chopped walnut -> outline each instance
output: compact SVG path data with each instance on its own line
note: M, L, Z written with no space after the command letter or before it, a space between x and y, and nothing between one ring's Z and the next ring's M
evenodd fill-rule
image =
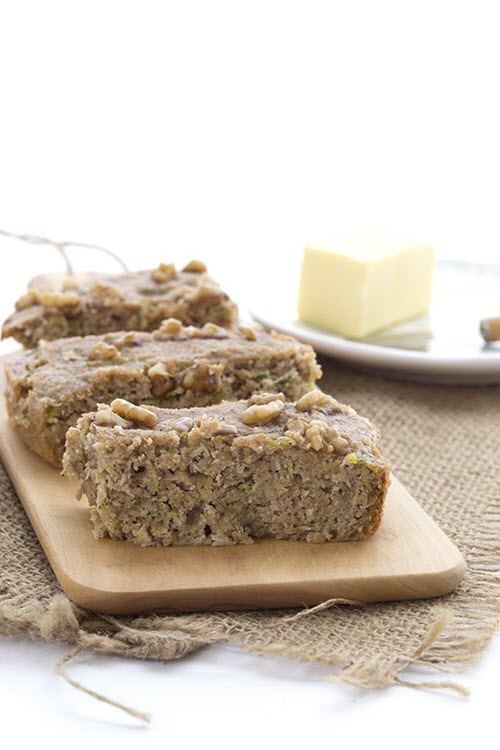
M304 434L308 423L297 417L293 417L287 421L284 436L288 438L295 446L302 447L305 443Z
M104 426L112 426L110 427L118 426L126 428L131 426L130 422L124 419L118 414L113 412L108 405L98 404L98 410L94 418L95 425Z
M274 400L263 404L255 404L248 407L243 413L242 418L242 422L247 425L254 425L265 424L277 418L285 406L282 400Z
M336 430L320 420L313 420L307 424L304 435L305 441L313 450L317 451L324 449L331 453L334 452L345 453L348 447L348 441L341 437Z
M188 302L201 302L213 300L219 300L220 296L220 292L216 287L207 285L202 285L197 287L185 297Z
M313 410L322 408L332 412L342 410L341 404L334 398L318 390L311 390L301 397L296 403L296 409L300 412L308 412Z
M174 389L176 383L175 379L171 376L162 362L157 362L156 364L148 369L147 374L151 382L151 392L156 398L160 398Z
M267 393L264 392L260 393L256 393L251 396L249 400L249 405L261 405L269 403L273 401L285 401L285 397L283 393Z
M157 283L165 283L176 274L175 264L171 264L160 263L157 269L154 270L151 274L152 279Z
M63 360L68 361L73 361L78 359L78 357L74 350L65 351L62 355Z
M38 301L45 307L56 307L60 308L67 307L72 307L78 305L80 301L79 296L73 292L66 292L48 291L34 290Z
M120 353L118 349L112 344L101 341L95 344L90 351L88 355L88 360L106 360L115 359L119 357Z
M200 329L200 336L203 338L214 338L221 339L228 338L229 335L226 329L212 322L208 322Z
M227 330L211 322L206 322L201 328L190 325L184 328L185 335L189 338L214 338L219 339L228 338L229 335Z
M207 267L202 261L198 260L191 260L182 270L185 272L198 273L202 273L207 271Z
M286 430L293 432L303 435L308 423L301 419L297 417L292 417L294 418L289 419L286 425Z
M197 422L197 426L203 436L211 436L215 434L219 431L221 425L220 421L216 418L211 417L204 414Z
M257 337L256 334L255 330L251 327L244 325L240 325L239 327L239 331L242 336L246 339L251 341L255 341Z
M310 422L306 428L304 437L306 441L315 451L319 451L324 445L324 429L325 425L321 422L316 420L311 422Z
M183 378L182 385L187 389L197 392L215 393L219 385L218 370L201 361L186 372ZM220 365L218 369L220 370Z
M115 344L119 347L125 347L134 346L140 340L138 337L137 332L133 331L129 331L124 333L121 339L115 339Z
M24 294L16 301L15 306L17 310L25 309L39 303L38 294L36 291L29 291Z
M124 296L121 290L117 287L113 285L100 282L97 282L92 285L90 292L91 296L96 299L109 301L110 302L115 302L123 300Z
M209 436L219 435L224 436L237 435L237 430L235 426L219 421L219 419L204 415L197 422L197 426L202 435Z
M15 305L17 310L22 310L37 304L38 298L37 294L33 291L29 291L18 299Z
M349 445L348 441L344 437L338 436L331 442L332 446L337 452L346 453L348 449Z
M138 424L151 428L155 427L158 421L158 418L156 414L143 406L137 406L121 398L115 398L110 405L112 411L120 416L124 419L129 420Z
M184 331L184 327L182 323L178 319L174 318L169 318L162 321L159 327L156 332L159 336L166 337L176 338L180 336Z

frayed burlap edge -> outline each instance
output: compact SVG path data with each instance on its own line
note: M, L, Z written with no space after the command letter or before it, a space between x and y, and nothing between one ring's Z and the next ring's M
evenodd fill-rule
M461 696L469 696L469 690L459 682L446 679L412 681L404 677L408 670L417 668L436 674L448 674L461 671L482 654L497 630L500 619L498 544L498 527L500 516L495 506L484 517L485 525L477 532L482 544L469 558L467 578L473 578L476 594L480 592L481 604L462 605L459 609L453 606L454 595L442 599L434 621L412 654L403 661L368 663L362 652L357 659L339 649L335 655L307 654L303 648L283 645L274 641L274 629L329 610L333 617L340 606L366 610L385 605L365 605L343 599L332 599L314 607L297 611L275 613L278 623L262 629L257 640L234 620L244 615L237 613L211 613L198 621L194 615L169 616L146 616L133 618L133 626L119 618L87 612L73 603L62 593L54 594L45 605L37 599L19 595L11 596L6 592L0 594L0 635L25 635L37 640L68 644L72 648L55 664L55 671L71 685L98 700L113 706L144 722L151 721L148 713L126 705L87 687L72 678L65 668L66 664L83 651L106 655L117 655L166 661L180 658L205 646L218 643L226 643L254 653L272 655L303 661L314 661L334 667L336 672L329 680L367 689L378 689L398 685L419 689L450 690Z
M494 635L499 623L498 567L494 559L485 560L485 550L478 550L478 561L468 566L483 594L482 606L459 610L443 605L430 628L410 657L402 661L376 668L366 663L364 656L349 661L340 649L334 658L309 657L301 650L273 643L273 627L262 644L241 633L231 622L233 614L217 613L212 616L218 620L218 626L193 628L192 616L176 616L170 627L160 615L156 628L149 617L138 618L133 627L114 617L89 613L82 610L61 592L53 596L45 608L39 601L0 595L0 630L4 635L24 633L35 639L69 644L72 648L55 663L55 671L72 686L93 698L118 708L136 719L149 723L151 718L149 713L124 704L83 685L68 674L66 664L83 651L109 655L113 654L166 661L180 658L210 644L225 643L262 655L275 655L302 661L316 661L336 668L337 672L329 679L333 682L342 682L359 688L378 689L396 685L429 690L450 690L463 697L469 696L469 690L459 682L448 679L412 681L404 677L411 668L425 669L431 673L448 673L461 670L481 655ZM371 606L345 600L331 599L315 607L281 615L282 623L289 623L343 606L366 607ZM495 542L496 537L492 529L482 529L482 538Z
M497 472L497 455L500 442L500 388L461 388L394 383L335 368L324 378L333 382L324 388L359 409L383 428L386 450L399 477L459 547L467 562L467 573L456 593L434 600L366 605L333 600L307 610L202 613L182 615L151 615L117 618L94 614L76 606L61 593L11 487L1 485L6 511L13 519L0 518L0 633L68 644L70 650L55 667L69 683L146 721L147 714L117 703L79 684L67 674L66 663L83 651L165 661L180 658L209 644L224 643L253 652L331 665L332 680L363 688L386 688L396 684L422 689L447 690L466 696L468 688L449 678L479 657L499 626L499 569L500 484ZM24 571L31 565L38 577L36 587ZM420 680L409 678L409 669L427 672Z

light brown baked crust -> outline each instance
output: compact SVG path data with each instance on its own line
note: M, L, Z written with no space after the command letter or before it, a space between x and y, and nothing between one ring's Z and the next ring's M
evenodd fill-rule
M82 492L88 497L95 535L129 540L142 545L194 545L247 543L262 537L320 542L360 540L372 535L379 526L389 479L388 464L378 451L378 431L352 409L333 400L319 402L304 395L305 403L287 403L280 396L260 394L247 401L229 402L209 407L174 410L147 406L138 409L120 400L97 412L86 414L68 431L64 461L65 471L80 478Z
M213 322L224 327L231 327L237 319L237 306L208 275L199 261L193 261L182 271L176 271L172 265L161 264L157 269L117 275L101 274L87 274L77 282L68 276L58 288L48 288L46 284L29 288L16 302L16 311L7 318L2 328L2 338L13 336L27 348L35 346L41 339L50 340L78 335L86 335L125 330L151 331L157 328L163 319L174 317L187 325L201 326L207 322Z
M159 406L182 407L210 405L221 401L245 398L258 391L283 392L287 399L294 400L312 388L321 373L312 348L291 338L246 326L241 330L227 330L210 323L201 328L185 327L178 321L169 318L153 333L120 332L94 336L68 338L41 344L36 348L22 353L6 365L6 393L9 415L26 443L41 456L56 466L61 466L66 431L85 412L95 410L99 402L108 403L118 396L137 403L149 402Z

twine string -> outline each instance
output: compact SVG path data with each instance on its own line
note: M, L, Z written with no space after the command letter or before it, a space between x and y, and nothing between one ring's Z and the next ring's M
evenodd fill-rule
M0 235L35 245L47 245L55 248L61 255L65 263L66 269L66 273L71 276L75 275L73 266L67 252L67 248L76 247L97 250L107 255L116 261L121 267L123 271L127 273L129 269L121 257L115 252L101 246L88 243L84 243L71 241L54 241L49 238L41 236L28 234L19 234L0 229Z
M284 617L282 621L291 623L309 615L318 613L337 605L346 605L359 606L365 604L367 604L360 601L337 597L326 600L314 606L303 609L292 615Z
M151 715L108 697L83 685L83 684L71 677L65 669L65 665L72 660L84 649L79 645L72 649L57 661L54 668L56 673L64 679L69 684L73 687L95 699L108 705L113 706L126 713L134 718L149 724L151 720Z

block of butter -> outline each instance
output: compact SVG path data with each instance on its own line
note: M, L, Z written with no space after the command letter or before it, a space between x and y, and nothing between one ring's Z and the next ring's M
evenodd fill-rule
M302 269L299 302L299 318L306 323L352 338L361 338L414 317L425 314L429 307L435 262L434 250L428 245L385 235L378 232L368 231L310 245L305 248Z

